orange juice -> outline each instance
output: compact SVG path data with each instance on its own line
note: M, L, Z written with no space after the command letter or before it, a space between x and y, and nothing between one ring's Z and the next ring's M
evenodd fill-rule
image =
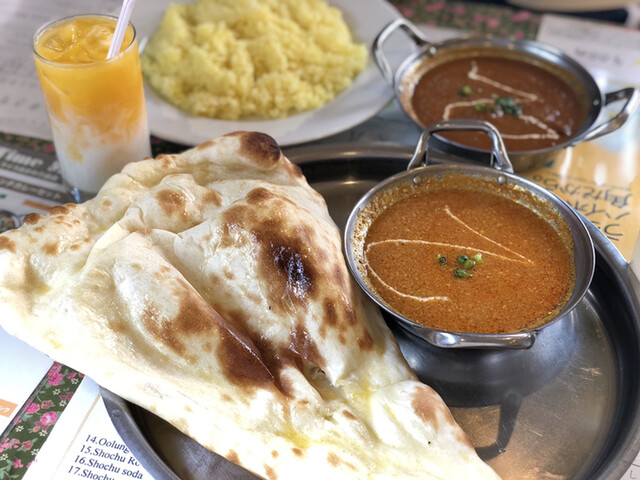
M132 25L128 26L120 52L109 59L106 58L117 21L115 17L96 15L70 17L54 22L41 28L34 38L34 58L53 133L55 147L63 176L72 189L77 202L95 194L108 178L119 171L126 163L139 160L150 155L149 137L143 88L135 31Z

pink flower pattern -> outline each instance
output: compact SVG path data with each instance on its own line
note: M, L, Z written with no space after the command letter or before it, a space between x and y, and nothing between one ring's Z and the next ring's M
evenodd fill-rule
M59 396L60 400L61 401L68 402L73 396L74 392L68 392Z
M428 4L425 8L427 12L435 12L440 11L444 9L446 5L446 1L436 1L438 2Z
M25 412L26 414L30 414L37 413L40 409L40 405L36 403L32 403L26 408Z
M52 425L56 422L58 418L58 414L54 411L53 411L45 413L40 420L40 424L45 428L47 428Z
M415 24L422 24L459 29L472 34L489 33L506 37L535 39L541 18L541 14L535 14L530 11L518 9L508 6L473 4L460 0L392 0L392 4L397 8L400 13Z
M0 478L9 478L13 480L21 480L56 423L68 402L72 397L79 385L83 375L68 368L58 363L54 363L47 374L46 381L43 385L25 405L24 411L16 416L12 423L9 433L0 444L0 451L3 455L0 461Z
M530 20L533 16L531 12L524 10L520 11L518 11L518 12L511 16L511 21L515 23L518 23Z

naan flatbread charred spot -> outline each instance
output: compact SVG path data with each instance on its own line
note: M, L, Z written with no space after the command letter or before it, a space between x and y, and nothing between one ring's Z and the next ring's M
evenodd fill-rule
M0 250L5 249L13 253L17 252L16 251L16 246L14 242L10 239L6 237L0 237Z
M56 207L45 216L30 216L20 228L0 235L0 323L5 329L59 361L86 373L106 388L160 416L203 445L264 478L286 480L301 477L347 479L497 479L495 472L482 462L438 395L416 379L377 309L354 284L343 261L339 231L329 216L324 202L268 135L243 132L215 139L180 155L169 155L130 164L107 182L96 198L83 204Z

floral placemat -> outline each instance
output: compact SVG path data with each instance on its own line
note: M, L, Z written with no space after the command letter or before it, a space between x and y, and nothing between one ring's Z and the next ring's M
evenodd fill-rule
M50 434L59 418L76 391L83 377L81 373L55 362L49 370L30 398L18 413L13 421L7 428L0 437L0 480L18 480L22 479Z
M528 10L516 9L512 7L473 3L462 1L440 0L393 0L392 2L402 15L414 23L440 27L457 29L472 33L489 33L497 35L522 39L535 39L541 19L541 14L535 14Z

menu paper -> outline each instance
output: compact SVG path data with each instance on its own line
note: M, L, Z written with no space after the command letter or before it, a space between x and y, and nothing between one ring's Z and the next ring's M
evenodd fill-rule
M0 433L5 430L37 387L53 363L47 356L35 350L16 338L10 335L0 328L0 387Z
M57 160L53 155L42 152L31 151L25 148L0 142L0 232L20 225L25 216L30 213L44 213L52 206L67 203L71 198L67 190L62 183Z
M40 480L47 477L53 480L76 480L80 479L99 480L152 480L151 476L140 464L119 436L111 421L101 397L98 385L86 376L35 461L22 480Z
M635 85L640 86L640 31L614 25L557 15L543 15L536 39L557 48L581 63L598 81L603 77L616 80L627 85Z

